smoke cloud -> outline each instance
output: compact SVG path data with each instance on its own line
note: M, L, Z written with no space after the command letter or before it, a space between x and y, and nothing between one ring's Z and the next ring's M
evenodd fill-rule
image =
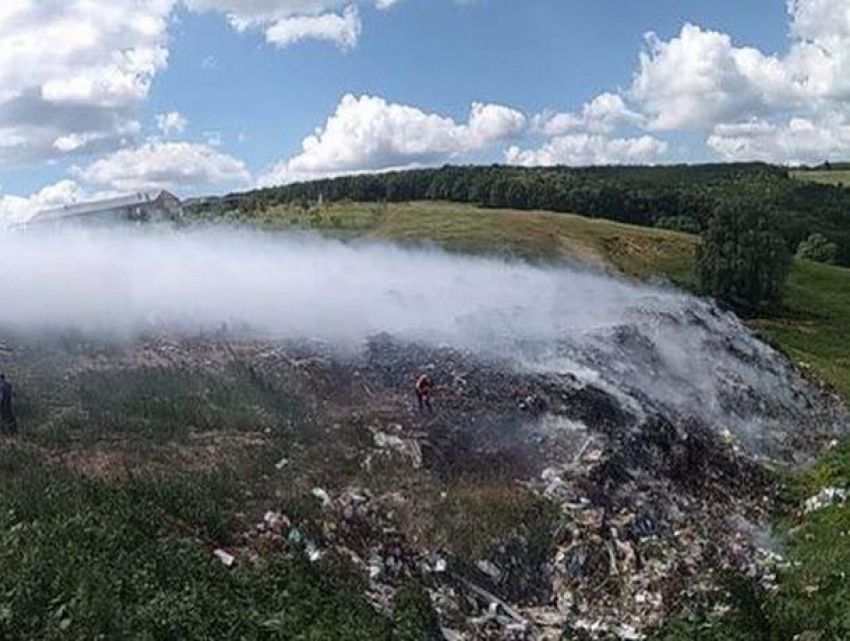
M309 338L352 347L381 331L406 339L478 349L509 341L551 341L563 334L597 329L619 323L627 311L648 297L677 298L673 292L632 285L603 275L562 268L537 267L516 262L451 255L434 250L412 250L381 244L346 244L314 237L269 235L243 230L164 231L66 230L51 232L6 234L0 259L5 276L0 281L0 326L16 331L71 329L96 335L125 336L152 330L193 332L215 330L223 324L269 338Z
M198 333L220 331L224 326L231 335L274 340L299 339L322 341L342 350L356 350L377 333L387 333L400 340L471 350L484 357L510 359L516 366L572 376L611 392L636 415L659 412L709 421L758 451L765 451L764 441L781 440L790 426L798 427L813 414L808 386L784 359L754 337L735 317L674 289L634 283L605 274L564 266L538 266L519 262L449 254L435 249L410 249L375 243L345 243L308 236L263 234L242 229L220 228L179 232L172 230L79 230L8 233L1 237L0 330L17 333L78 331L97 338L128 339L146 332Z

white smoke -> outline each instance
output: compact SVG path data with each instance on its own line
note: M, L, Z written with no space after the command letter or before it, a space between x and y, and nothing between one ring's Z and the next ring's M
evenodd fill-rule
M211 333L226 327L229 334L270 339L319 340L346 351L357 350L376 334L387 333L400 340L471 350L485 357L509 358L519 365L553 373L570 373L609 392L638 417L644 411L697 417L732 433L753 451L765 451L765 441L779 440L811 414L807 386L784 359L754 337L735 317L673 289L646 285L567 266L537 266L522 262L456 255L433 249L409 249L378 243L345 243L309 236L263 234L242 229L222 228L180 232L169 230L61 230L0 235L0 331L17 333L78 331L95 337L130 338L146 332Z
M632 284L603 275L565 268L539 267L517 262L452 255L435 250L412 250L381 244L348 244L314 237L270 235L235 229L184 232L63 229L53 232L8 234L1 238L0 326L12 330L73 330L100 335L123 336L156 329L187 331L215 330L223 324L273 338L308 338L354 347L376 333L387 332L405 339L479 349L498 342L553 341L563 334L597 329L620 323L626 313L646 297L676 298L676 293Z

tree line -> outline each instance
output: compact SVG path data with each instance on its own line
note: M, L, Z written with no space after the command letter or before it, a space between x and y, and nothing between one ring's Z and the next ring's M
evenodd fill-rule
M475 204L482 207L567 212L645 226L659 226L697 233L705 232L717 208L731 201L750 201L773 211L771 219L792 253L814 233L835 247L834 262L850 267L850 190L837 186L808 183L794 179L785 168L759 163L643 167L529 168L506 166L457 166L349 176L266 188L203 202L204 207L250 215L281 205L309 205L320 201L397 202L420 200L436 200Z

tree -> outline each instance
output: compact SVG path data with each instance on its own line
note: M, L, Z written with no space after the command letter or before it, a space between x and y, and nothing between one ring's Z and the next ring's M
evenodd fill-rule
M749 201L733 201L719 206L714 212L704 233L702 245L698 249L697 271L699 284L703 292L740 311L749 312L780 304L791 261L790 253L783 237L777 230L779 226L776 213L760 203Z
M800 243L797 252L799 258L815 262L830 264L834 264L837 260L838 250L837 244L828 240L823 234L817 233L813 233L807 239Z

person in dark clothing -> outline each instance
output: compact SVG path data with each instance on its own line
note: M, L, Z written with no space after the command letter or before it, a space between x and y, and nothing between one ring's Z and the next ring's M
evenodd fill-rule
M418 402L419 410L423 411L427 408L428 412L433 412L433 408L431 402L431 398L434 391L434 385L432 379L426 374L422 374L417 380L415 386L415 390Z
M4 374L0 374L0 426L8 431L13 433L17 431L17 423L12 408L12 393L13 389L11 384L6 378Z

